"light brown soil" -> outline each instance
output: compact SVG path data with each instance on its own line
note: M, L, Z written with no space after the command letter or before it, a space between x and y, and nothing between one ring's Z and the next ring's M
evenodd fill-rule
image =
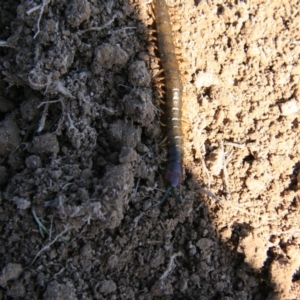
M0 1L0 182L1 192L0 299L300 299L300 219L300 161L299 131L300 65L299 1L216 1L168 0L184 89L184 153L185 179L179 191L184 203L179 203L170 196L164 205L153 207L164 195L161 166L165 152L159 145L164 136L159 121L158 104L162 96L153 78L161 69L151 30L156 26L145 0L120 0L102 1L72 0L66 1L50 0L42 5L31 1Z

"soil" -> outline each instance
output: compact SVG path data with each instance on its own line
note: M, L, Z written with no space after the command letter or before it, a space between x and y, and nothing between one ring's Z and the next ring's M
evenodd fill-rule
M184 90L183 102L184 156L185 179L178 191L183 203L169 196L165 204L156 207L166 190L162 179L165 148L160 145L165 135L160 123L159 102L165 97L159 84L163 79L155 37L155 19L146 0L120 0L98 1L93 0L43 1L5 0L0 2L0 219L1 240L0 251L0 299L273 299L300 299L300 171L299 121L300 95L300 64L299 1L254 1L168 0L169 8Z

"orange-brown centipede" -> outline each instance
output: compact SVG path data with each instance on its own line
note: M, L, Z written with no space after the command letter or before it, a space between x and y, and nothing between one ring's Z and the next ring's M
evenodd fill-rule
M182 147L183 143L183 137L181 121L182 97L182 86L177 58L176 59L175 48L173 41L172 28L168 11L168 8L165 0L153 0L157 34L158 46L165 78L166 103L165 108L167 134L168 152L168 156L166 170L164 175L164 179L167 189L162 201L163 203L171 191L177 200L181 200L175 192L175 188L180 185L183 179L183 167L182 163L183 151Z

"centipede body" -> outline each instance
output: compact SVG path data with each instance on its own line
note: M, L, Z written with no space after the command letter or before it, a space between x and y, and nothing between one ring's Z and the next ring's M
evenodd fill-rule
M164 71L165 81L166 102L165 109L167 134L168 152L168 157L164 179L167 186L172 189L178 186L182 182L183 176L183 168L182 164L183 150L183 137L181 121L182 99L182 86L177 58L175 52L175 47L173 41L172 28L168 11L168 8L165 0L153 0L157 34L158 46L162 66Z

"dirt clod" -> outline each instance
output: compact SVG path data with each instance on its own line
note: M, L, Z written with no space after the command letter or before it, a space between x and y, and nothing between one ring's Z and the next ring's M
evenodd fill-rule
M20 142L19 128L18 127L12 116L10 115L5 118L5 120L0 123L0 155L4 156L8 154L14 150L19 146Z
M127 147L123 147L119 155L119 159L120 163L129 163L135 161L137 159L137 155L136 151L135 151L131 148Z
M99 284L98 288L99 292L105 295L106 295L116 290L117 288L116 284L111 280L106 280L104 281L100 281Z
M86 21L90 18L91 12L91 10L89 2L85 0L72 0L68 5L65 12L66 18L69 24L73 27L78 27L82 22Z
M104 43L95 49L95 62L100 64L99 65L102 67L106 69L111 69L113 65L123 65L127 62L128 58L129 58L127 53L122 49L121 49L119 45L113 45L108 43Z
M19 264L13 263L9 263L1 270L0 281L0 286L4 287L6 286L8 281L18 279L22 271L22 266Z
M29 143L27 148L30 153L35 153L39 154L46 153L48 154L53 153L58 153L59 151L59 144L56 135L49 133L43 135L34 137L32 143Z
M68 300L75 299L77 298L74 292L72 287L71 287L66 284L60 284L55 281L51 281L47 286L46 290L43 295L43 299L48 300L48 299L52 300L56 299L57 300L61 300L65 299Z

